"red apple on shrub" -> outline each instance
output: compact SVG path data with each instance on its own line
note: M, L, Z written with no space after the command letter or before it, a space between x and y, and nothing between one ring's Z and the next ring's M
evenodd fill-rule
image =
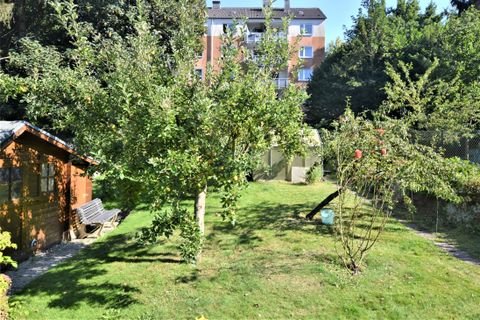
M356 149L355 152L355 156L354 154L355 159L361 159L363 154L361 150L360 149Z

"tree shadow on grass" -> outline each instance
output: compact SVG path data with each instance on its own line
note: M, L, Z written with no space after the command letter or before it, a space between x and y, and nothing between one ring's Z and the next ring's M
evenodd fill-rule
M235 236L235 245L244 245L254 249L263 239L257 232L261 230L270 230L274 232L276 237L285 237L288 231L295 231L316 234L333 234L332 228L322 224L320 219L310 220L305 219L305 214L311 210L311 204L294 204L290 205L284 204L277 204L269 202L261 202L251 206L243 207L238 215L238 219L235 226L225 223L221 223L214 225L211 232L207 237L207 243L215 244L224 249L232 244L221 243L219 234L230 234Z
M77 255L54 268L49 270L46 274L36 279L25 288L12 297L12 301L17 301L21 304L24 298L42 295L46 296L46 299L51 299L48 303L48 308L73 309L80 307L80 305L99 306L103 308L126 308L131 305L139 302L134 298L134 294L141 291L131 284L123 283L118 281L119 270L117 262L124 263L147 263L151 262L182 263L181 259L172 254L149 252L152 247L144 247L130 240L131 234L122 234L118 235L111 235L94 243L80 251ZM111 281L110 274L116 279Z
M300 277L304 276L308 278L310 273L316 273L320 270L325 268L325 265L344 266L339 256L334 253L299 253L295 255L287 255L277 252L271 252L271 255L262 255L255 257L255 261L250 258L237 260L233 263L217 265L212 265L198 269L191 270L187 275L178 276L175 280L176 283L189 284L193 284L199 281L220 282L224 282L226 278L225 273L228 273L228 281L237 281L234 279L240 279L256 277L263 279L268 279L273 276L280 275L286 276L293 275Z

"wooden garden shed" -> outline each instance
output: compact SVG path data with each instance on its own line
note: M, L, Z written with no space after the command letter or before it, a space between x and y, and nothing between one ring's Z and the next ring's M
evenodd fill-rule
M19 247L13 255L20 260L35 251L43 250L52 245L68 239L75 220L72 214L74 209L91 200L92 196L92 182L85 174L86 168L92 164L92 159L80 155L67 143L25 121L0 121L0 229L11 232L13 241Z

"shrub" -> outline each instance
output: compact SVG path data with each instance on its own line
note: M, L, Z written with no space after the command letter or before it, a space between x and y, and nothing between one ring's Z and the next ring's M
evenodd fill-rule
M474 197L480 195L480 166L471 162L457 158L450 158L446 160L451 169L454 173L455 186L459 193L460 194L465 197L467 202L473 200L469 197ZM476 199L472 199L475 200L480 201L480 197Z
M0 278L0 319L7 319L8 317L8 310L9 312L8 306L8 302L7 293L9 288L11 284L11 279L7 276L1 273Z
M318 182L322 179L323 175L323 167L321 163L317 162L315 162L315 163L308 171L306 175L306 180L307 184L313 184Z
M11 236L9 232L2 232L0 228L0 265L11 265L16 266L16 262L10 257L3 254L4 250L10 248L16 249L16 245L11 242ZM7 319L8 311L8 304L7 293L9 286L10 288L11 281L9 277L5 275L1 274L0 277L0 319Z

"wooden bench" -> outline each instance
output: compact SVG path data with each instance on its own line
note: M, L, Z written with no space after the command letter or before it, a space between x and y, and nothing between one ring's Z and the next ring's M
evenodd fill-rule
M98 235L100 235L106 223L110 223L113 228L116 220L121 210L118 209L106 210L104 208L101 200L97 198L83 205L77 209L77 215L79 219L81 224L88 225L93 225L98 226Z

